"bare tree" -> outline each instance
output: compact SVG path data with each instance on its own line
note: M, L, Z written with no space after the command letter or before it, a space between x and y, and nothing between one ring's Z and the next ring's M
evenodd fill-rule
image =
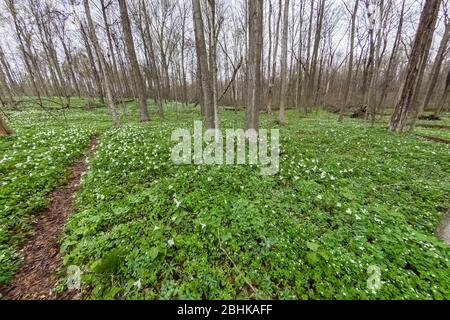
M344 4L351 15L351 28L350 41L349 50L350 50L348 59L349 59L348 65L348 69L346 79L344 85L344 89L342 105L341 105L339 117L339 121L343 120L344 115L348 101L350 90L352 79L353 68L354 52L354 48L356 23L357 11L358 13L359 0L355 0L354 10L350 12L350 11L344 1Z
M286 123L285 112L285 105L287 90L287 80L286 76L287 72L287 66L288 44L289 22L289 0L286 0L284 7L283 22L284 28L283 26L282 48L281 71L281 94L279 108L279 121L280 125L284 125Z
M85 9L85 13L88 25L88 34L96 52L97 58L102 70L102 74L103 82L105 89L106 97L109 111L112 117L115 126L119 126L120 124L117 113L115 107L114 100L112 92L112 87L111 80L108 76L107 71L108 67L101 49L95 30L94 24L92 18L88 0L83 0L84 7Z
M214 98L212 85L213 85L210 71L210 67L208 63L208 57L205 40L204 30L204 26L200 2L199 0L192 0L194 23L196 46L197 58L199 62L199 66L201 78L201 83L204 111L206 129L215 129L214 112Z
M278 12L278 16L276 26L275 35L275 39L273 43L273 56L272 61L273 59L273 64L271 69L272 71L272 75L270 75L270 71L268 75L270 77L268 89L268 100L266 110L269 115L272 111L273 89L275 82L277 65L279 40L279 32L282 15L282 0L279 0Z
M261 69L262 47L263 17L263 0L248 0L248 25L249 35L254 35L250 37L249 36L247 64L248 71L247 90L246 129L253 129L257 131L259 130L259 114L262 90L261 89Z
M131 65L135 88L135 94L138 98L140 114L140 118L142 122L147 122L149 119L149 115L147 105L147 100L146 87L142 76L137 57L134 45L133 36L131 30L131 25L128 13L127 5L125 0L118 0L120 9L120 14L122 27L126 45L128 55Z

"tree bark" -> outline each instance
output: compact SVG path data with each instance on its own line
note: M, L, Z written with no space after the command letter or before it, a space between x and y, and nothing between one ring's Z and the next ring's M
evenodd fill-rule
M194 21L195 36L197 57L199 64L201 76L201 85L203 100L205 123L206 129L215 129L214 112L212 82L211 75L208 63L208 58L205 41L204 28L200 2L199 0L192 0L193 15Z
M259 129L259 117L261 90L261 68L262 46L261 40L263 29L263 0L248 0L248 20L249 36L247 63L247 71L248 75L247 82L247 99L246 122L246 129L254 129L257 133Z
M416 86L416 83L421 63L426 57L424 57L426 49L429 45L431 43L438 14L441 0L426 0L421 16L419 25L414 42L408 63L406 77L402 86L396 106L390 122L390 130L396 132L402 132L412 108L411 104Z
M450 38L450 21L447 22L443 37L440 44L432 69L430 76L429 84L427 92L421 108L423 112L428 106L436 86L439 75L445 56Z
M282 0L279 1L278 16L276 26L275 35L275 39L273 43L274 48L273 50L272 71L272 75L269 74L270 80L269 78L268 95L268 99L266 108L269 115L272 111L273 89L275 83L277 63L278 56L279 36L279 31L281 22L282 14Z
M285 125L286 121L285 114L285 104L287 92L287 78L286 80L287 72L287 60L288 48L289 18L289 0L285 0L285 4L283 18L283 22L284 26L283 28L282 49L281 72L281 92L279 108L279 125Z

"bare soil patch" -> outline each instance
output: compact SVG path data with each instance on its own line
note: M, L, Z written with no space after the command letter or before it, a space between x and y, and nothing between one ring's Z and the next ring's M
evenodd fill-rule
M87 165L85 160L92 157L97 143L97 137L90 142L88 149L88 154L84 157L78 160L75 165L70 168L70 176L66 185L58 188L51 193L49 197L50 201L49 207L43 212L35 217L33 223L33 232L31 236L25 240L20 249L24 258L21 268L9 284L0 289L2 295L2 299L15 300L25 299L30 300L70 299L75 297L75 293L68 292L58 296L52 291L56 282L55 272L61 261L63 256L60 250L58 242L60 235L63 230L66 220L71 213L71 205L74 194L78 188L82 173L86 171Z

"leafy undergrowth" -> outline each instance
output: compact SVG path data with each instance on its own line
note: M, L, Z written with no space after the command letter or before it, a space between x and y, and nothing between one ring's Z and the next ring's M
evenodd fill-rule
M416 129L416 132L421 135L429 136L434 137L445 139L450 141L450 129L428 128L422 128L420 127Z
M158 299L274 299L450 299L450 248L433 237L433 231L450 202L450 146L422 141L412 134L393 134L380 127L371 128L352 120L338 125L334 116L320 113L302 119L293 113L288 113L288 125L281 129L281 170L277 176L261 176L257 166L219 166L193 165L175 166L170 159L170 149L175 143L170 141L171 131L177 127L192 126L197 114L182 109L181 114L169 111L166 122L146 125L127 125L119 129L111 129L103 134L76 198L76 212L69 220L62 241L62 248L67 254L64 260L65 266L76 265L82 269L83 298ZM222 112L222 128L242 127L243 113ZM376 292L367 287L371 277L368 267L380 268L381 286ZM276 116L268 117L262 114L261 128L276 127Z
M47 194L57 186L65 181L67 174L67 167L83 155L84 151L92 137L99 132L99 128L108 126L109 117L79 111L66 114L59 112L46 112L42 110L31 109L25 111L8 113L10 125L15 130L15 136L0 139L0 284L6 283L14 274L20 264L21 256L17 249L19 245L30 231L33 215L38 213L47 206Z

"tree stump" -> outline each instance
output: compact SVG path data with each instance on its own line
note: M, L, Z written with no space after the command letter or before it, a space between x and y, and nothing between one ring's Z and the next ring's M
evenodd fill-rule
M441 240L446 243L450 245L450 208L444 216L440 224L436 230L436 236Z

